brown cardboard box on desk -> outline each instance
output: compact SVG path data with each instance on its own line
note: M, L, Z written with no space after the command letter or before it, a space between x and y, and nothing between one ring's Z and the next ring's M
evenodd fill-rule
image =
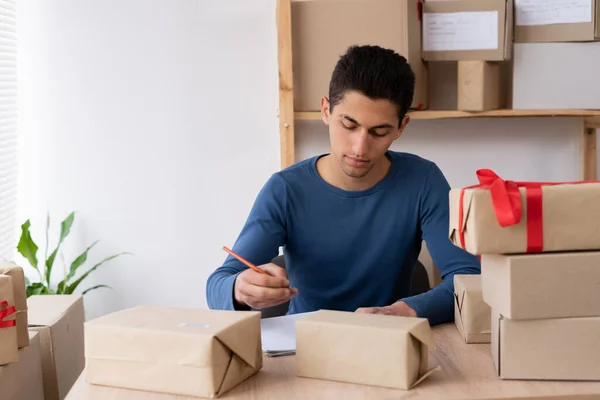
M500 378L505 379L573 380L600 380L600 317L564 318L528 320L510 320L500 315L496 310L492 309L492 334L491 343L493 359Z
M484 301L504 317L514 320L544 319L573 317L600 316L600 251L594 252L570 252L508 255L497 255L483 254L481 260L481 274Z
M29 345L28 319L27 308L27 302L25 282L23 269L15 264L5 261L0 261L0 275L7 275L12 277L13 289L16 311L16 318L18 342L18 346L20 349Z
M29 340L29 344L26 348L19 349L19 361L8 365L0 366L0 399L5 400L45 400L44 396L41 359L40 350L40 340L38 332L28 332Z
M428 108L427 71L426 66L421 57L421 21L419 13L419 3L414 0L293 0L291 4L294 89L294 110L299 111L320 111L320 101L323 96L329 97L329 82L334 68L340 56L352 45L376 45L393 50L406 58L416 76L412 108Z
M490 343L491 321L491 309L489 305L484 302L482 291L482 279L481 275L454 275L454 282L455 310L455 323L459 332L466 343Z
M410 390L438 368L428 369L428 352L436 346L427 319L336 311L320 310L296 322L296 376Z
M460 198L462 189L452 189L450 193L450 228L449 237L454 244L474 254L498 254L538 252L585 250L600 250L600 230L597 225L600 217L600 183L586 183L544 184L537 190L518 186L530 183L505 181L489 170L481 170L477 172L485 183L484 187L472 188L464 188L464 197L461 204ZM517 199L521 200L504 204L506 199ZM462 207L462 221L459 215ZM494 201L492 193L497 193ZM461 237L462 233L464 241L464 248Z
M83 325L85 318L84 312L83 297L79 295L35 295L28 298L29 316L29 329L39 333L41 348L45 400L63 400L82 371L85 365L84 352L84 338Z
M224 311L174 308L153 306L142 306L119 311L85 323L86 380L93 384L188 396L211 398L218 397L259 371L263 367L260 325L260 312Z
M17 334L15 318L15 313L12 278L10 276L0 275L0 365L3 365L19 361Z

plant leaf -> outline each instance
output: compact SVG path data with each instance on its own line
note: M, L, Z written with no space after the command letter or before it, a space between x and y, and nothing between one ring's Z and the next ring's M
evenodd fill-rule
M30 297L32 295L48 294L49 292L48 288L41 282L36 282L32 284L27 286L26 291L26 297Z
M81 293L84 295L90 291L93 290L100 288L107 288L112 290L112 288L110 286L101 284L102 285L97 285L87 289Z
M70 232L74 219L74 212L71 212L67 218L61 222L61 231L59 239L57 246L50 256L46 261L46 282L48 286L50 285L51 273L55 259L61 245Z
M30 221L29 219L21 226L22 230L21 236L17 248L18 252L24 257L28 260L32 267L39 271L38 266L37 253L38 247L35 243L32 238L29 230L30 226Z
M25 276L24 279L26 287L27 286L29 286L31 284L29 279Z
M91 273L104 263L114 259L122 255L130 254L132 253L124 252L114 255L110 256L106 258L91 268L79 278L70 285L65 289L64 294L72 294L74 291L85 278Z
M68 273L66 279L65 277L65 282L67 282L74 277L76 273L78 268L87 260L87 256L90 249L94 247L98 242L99 241L96 241L90 245L86 250L73 261L70 267L69 273Z

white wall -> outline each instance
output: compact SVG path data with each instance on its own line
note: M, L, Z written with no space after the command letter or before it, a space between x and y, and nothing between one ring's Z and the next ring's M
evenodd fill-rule
M101 239L90 255L91 263L116 252L129 251L135 255L117 259L92 275L85 287L101 283L114 287L113 291L101 290L85 295L88 318L120 308L144 303L180 306L205 306L205 279L226 258L221 246L232 245L258 190L271 173L279 169L278 106L275 0L153 0L52 0L29 0L18 3L21 98L19 120L21 139L20 222L32 217L35 238L42 248L45 210L50 211L57 234L59 221L73 209L79 214L64 255L69 262L92 241ZM62 279L62 266L54 277Z
M20 80L21 186L20 221L32 216L39 242L45 212L49 209L56 222L74 209L79 215L65 256L69 261L92 240L102 240L91 255L93 260L124 250L136 255L117 260L94 274L85 287L100 283L110 284L115 291L95 291L86 296L87 317L138 304L157 304L204 307L206 278L225 258L220 246L233 244L256 194L268 176L279 168L279 143L277 123L277 80L275 0L130 0L126 2L115 0L33 0L19 2ZM413 121L393 148L416 153L439 163L453 187L474 184L476 168L494 168L500 175L513 180L571 180L579 178L579 122L574 119L476 119L468 120ZM328 151L327 131L320 122L297 123L297 159L302 159Z

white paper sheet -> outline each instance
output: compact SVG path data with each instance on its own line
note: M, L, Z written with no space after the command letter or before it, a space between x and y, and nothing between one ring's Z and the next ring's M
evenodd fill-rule
M521 26L544 25L568 23L579 23L592 22L592 0L515 0L516 25Z
M484 12L429 13L424 13L423 18L423 51L452 51L475 50L493 50L498 48L498 11L486 11Z
M313 313L299 313L278 317L266 318L261 320L261 339L263 352L270 356L286 355L291 354L295 354L296 346L296 332L295 327L296 321Z

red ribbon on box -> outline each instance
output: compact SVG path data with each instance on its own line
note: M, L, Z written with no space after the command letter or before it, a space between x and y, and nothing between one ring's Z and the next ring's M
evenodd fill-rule
M542 198L542 187L555 185L570 184L596 183L600 181L588 180L569 182L518 182L502 179L490 169L479 169L476 173L480 183L461 189L459 200L459 236L462 249L466 249L463 224L464 210L463 202L465 190L474 188L489 189L491 193L491 197L497 220L502 228L518 224L521 220L522 214L522 204L519 188L526 187L527 221L527 252L543 252L543 221Z
M0 328L7 328L16 326L16 321L14 320L7 321L3 321L3 319L15 313L16 311L15 306L8 307L8 303L7 301L4 301L0 302Z

